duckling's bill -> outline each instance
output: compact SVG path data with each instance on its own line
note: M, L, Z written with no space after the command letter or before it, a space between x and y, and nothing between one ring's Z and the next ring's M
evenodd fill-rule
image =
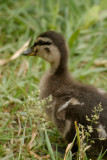
M32 48L30 48L28 49L22 53L22 55L29 56L31 56L36 55L36 54Z

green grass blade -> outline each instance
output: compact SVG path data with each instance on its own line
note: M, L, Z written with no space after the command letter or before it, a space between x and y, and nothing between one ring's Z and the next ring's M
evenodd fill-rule
M54 152L53 151L49 138L45 127L45 135L47 147L52 160L55 160Z

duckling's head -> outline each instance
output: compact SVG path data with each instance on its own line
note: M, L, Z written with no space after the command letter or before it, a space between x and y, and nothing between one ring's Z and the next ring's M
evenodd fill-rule
M49 62L50 62L52 71L54 71L54 73L61 73L66 70L67 66L67 62L68 56L67 47L65 42L61 34L58 33L53 31L49 31L45 32L38 36L34 44L32 44L34 45L22 54L25 55L38 56L44 59Z

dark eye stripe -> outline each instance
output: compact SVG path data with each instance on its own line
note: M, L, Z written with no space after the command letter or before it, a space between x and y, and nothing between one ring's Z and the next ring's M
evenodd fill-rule
M51 45L53 43L46 41L48 42L45 42L41 40L37 41L39 42L35 42L33 46L36 47L34 46L41 45L39 46L44 45Z
M49 42L43 42L43 45L51 45L53 43Z

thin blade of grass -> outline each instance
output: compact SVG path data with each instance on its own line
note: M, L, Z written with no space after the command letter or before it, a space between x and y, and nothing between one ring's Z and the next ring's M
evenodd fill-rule
M98 158L96 159L98 160L102 160L102 159L107 152L107 148L103 154L101 149L101 151Z
M64 160L68 160L66 159L70 158L72 160L72 159L71 155L72 157L71 153L69 158L68 156L68 155L71 150L73 146L77 135L76 134L72 142L68 144L68 145L65 152Z
M49 139L48 136L46 129L45 127L45 136L48 150L52 160L55 160L54 153Z

